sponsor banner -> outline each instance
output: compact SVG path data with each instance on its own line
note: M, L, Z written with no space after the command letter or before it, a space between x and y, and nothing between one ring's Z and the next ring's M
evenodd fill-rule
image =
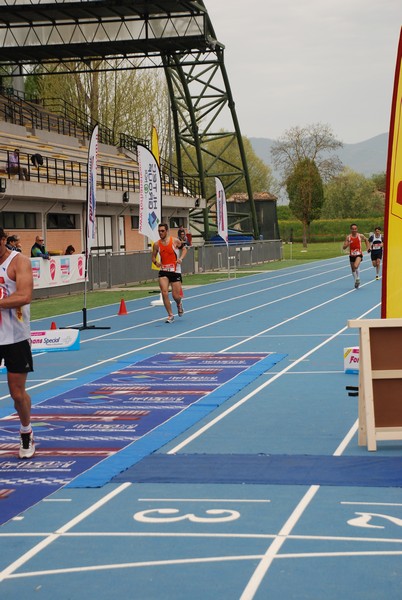
M355 374L359 373L359 347L350 347L344 349L344 372L350 374Z
M224 240L227 245L228 243L228 228L227 209L225 192L221 179L215 176L216 196L217 225L218 235Z
M96 188L97 168L98 146L98 124L93 129L88 151L87 182L87 232L87 238L86 250L87 256L89 255L96 238Z
M139 232L154 242L159 239L158 230L158 226L161 222L161 204L162 200L161 179L159 167L156 158L149 149L142 145L138 144L137 148L138 154L140 187L139 192Z
M31 262L33 277L34 289L39 289L67 285L84 282L85 278L85 256L81 254L76 255L64 256L54 256L49 260L45 260L41 258L31 258Z
M225 384L254 367L261 374L261 365L267 357L277 355L267 352L263 353L236 353L222 354L200 353L162 353L121 368L94 381L39 403L33 407L31 421L37 448L35 456L28 460L19 460L18 455L19 429L20 425L17 413L0 419L0 493L1 501L0 524L5 522L83 473L137 441L181 413L216 390L220 390L224 400L234 392L225 392ZM34 334L57 338L62 334L70 335L78 330L51 330ZM217 403L216 397L211 403Z
M384 230L384 245L381 318L402 318L402 305L401 301L402 289L402 265L401 261L402 245L402 31L400 37L396 63L388 145L385 209Z
M77 329L53 329L55 330L37 331L31 331L31 348L33 353L48 351L61 351L80 350L80 331Z

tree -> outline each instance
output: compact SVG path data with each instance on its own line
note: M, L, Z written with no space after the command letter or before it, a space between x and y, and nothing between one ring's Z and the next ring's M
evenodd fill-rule
M235 193L243 193L247 192L244 178L235 179L233 165L240 170L242 164L236 139L232 136L228 145L228 137L225 131L221 130L219 137L206 145L208 156L203 157L211 162L211 167L206 171L211 180L207 185L207 197L215 197L215 183L214 176L219 174L227 191L227 195L231 195ZM255 153L251 143L247 137L243 136L243 143L247 161L251 185L253 192L270 191L274 194L278 186L272 174L270 167L263 162ZM189 174L195 175L196 156L194 147L188 147L187 156L183 155L183 170ZM216 155L221 158L215 160Z
M382 173L372 174L371 179L374 183L376 187L377 191L384 193L386 192L386 174L387 173L383 172Z
M378 190L374 178L368 179L363 175L348 169L344 169L340 174L325 185L324 193L325 199L321 213L321 217L326 219L345 218L355 219L364 217L381 215L384 211L384 194Z
M312 221L320 217L321 208L324 200L324 195L322 179L318 169L314 161L308 158L305 158L297 162L286 181L286 187L289 198L289 208L298 220L302 221L303 227L303 247L307 247L307 235L309 226Z
M287 178L298 163L303 160L308 159L314 162L323 181L325 182L342 170L342 164L338 156L334 155L334 151L342 147L343 143L336 139L331 129L328 125L318 123L301 127L293 127L285 132L283 136L274 142L271 152L274 166L282 173L284 183L286 183Z

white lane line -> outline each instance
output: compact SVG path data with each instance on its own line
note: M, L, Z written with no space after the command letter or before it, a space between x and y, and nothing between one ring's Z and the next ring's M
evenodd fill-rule
M65 374L31 386L27 387L27 391L29 391L57 381L64 380L66 378L91 369L98 366L109 363L164 343L169 342L200 330L207 328L234 318L260 309L278 302L283 302L283 300L292 298L333 283L333 281L323 283L301 291L259 305L230 315L169 337L157 341L109 358L99 361ZM150 324L149 322L125 328L116 333L127 331ZM113 334L104 334L106 335L96 337L85 341L93 341ZM10 397L8 393L0 398L2 400ZM355 291L354 289L344 293L345 296ZM227 300L213 304L227 303ZM202 310L202 308L192 309L194 310ZM160 319L155 320L160 322Z
M116 496L131 486L131 483L124 483L106 495L84 511L79 514L53 533L48 536L0 572L0 582L4 581L4 579L10 578L15 571L44 549L54 542L61 536L111 500Z
M257 290L244 294L241 293L237 296L230 296L230 301L232 301L257 294L259 294L299 283L309 279L316 279L318 274L314 273L313 274L283 283L278 283L277 285L262 287ZM250 285L246 283L242 283L242 284L220 289L219 292L221 296L226 292L230 292L230 294L238 287L250 287ZM186 311L187 313L208 308L217 304L228 303L228 298L212 304L204 305L200 307ZM115 313L114 315L104 316L91 320L91 323L100 322L112 318L119 317ZM214 290L199 294L194 298L198 299L204 296L216 295L217 290ZM343 267L327 270L324 273L319 273L319 275L326 275L338 271L344 271ZM336 279L322 283L321 285L329 284L342 279L346 279L348 276L346 274ZM155 308L151 306L130 311L132 313ZM273 278L268 281L262 280L257 283L270 284ZM155 319L141 325L142 326L146 324L160 321L161 319ZM105 336L97 336L85 341L90 341ZM354 292L357 290L353 289L349 290ZM189 299L194 299L192 295ZM112 334L104 334L108 336ZM284 278L284 275L279 276ZM69 327L75 327L73 325Z
M246 561L260 559L262 555L259 554L255 555L245 555L223 556L182 559L173 559L149 561L122 563L116 563L83 567L53 569L30 572L26 572L19 574L11 575L8 579L21 579L49 575L93 572L107 570L139 568L161 566L173 566L191 564L219 563L223 562Z
M240 597L240 600L252 600L272 563L293 528L319 489L319 486L311 486L305 494L279 532L275 540L271 543Z
M341 501L340 504L351 505L358 505L379 506L384 506L401 507L402 505L401 503L397 503L377 502L368 502L348 501Z
M95 537L106 538L110 537L123 538L192 538L223 539L227 538L232 539L274 539L278 535L275 533L270 534L250 533L220 533L170 532L162 532L154 531L150 532L104 531L82 531L78 532L67 532L62 535L63 538L88 538ZM338 541L354 543L361 542L369 544L385 544L389 545L402 543L402 538L372 538L364 537L313 535L290 535L286 536L288 540L305 541ZM50 536L52 532L18 533L0 533L0 538L25 538Z
M278 553L281 547L304 512L318 491L321 486L310 486L309 490L305 494L279 533L277 538L268 548L262 560L251 577L239 600L253 600L254 597L259 587L270 567L274 559L278 557ZM358 426L356 421L350 430L336 450L338 456L344 449L346 440L350 441L352 430ZM370 311L367 311L358 318L363 319Z
M269 503L272 501L268 499L240 499L218 498L138 498L138 502L225 502L248 503Z
M242 300L247 297L258 295L272 290L304 281L316 278L316 274L301 278L295 282L293 281L271 286L235 296L230 297L231 303L237 300ZM252 307L248 312L270 305L272 303L280 302L294 297L324 286L330 285L335 282L347 278L347 274L330 281L326 281L310 288L281 297L261 305ZM93 337L83 341L80 343L89 343L93 341L108 337L113 336L119 333L136 329L155 323L161 322L165 319L158 316L158 318L150 320L128 327ZM228 303L228 299L226 298L209 304L186 310L184 314L189 314L195 312L203 311L212 307ZM98 322L106 319L109 317L101 317L90 322ZM226 318L232 318L244 313L241 312ZM356 292L356 289L350 289L346 294ZM208 295L209 293L204 294Z
M242 283L238 283L235 285L228 286L227 288L219 288L225 291L231 291L234 289L246 286L254 285L258 285L262 283L266 283L264 279L271 281L289 276L289 269L294 267L287 267L279 272L275 271L266 271L267 277L265 278L259 278L254 281L249 281L254 276L252 275L242 278ZM192 296L187 299L197 299L201 297L213 294L216 294L216 289ZM309 265L307 269L303 269L304 272L315 271L318 269L322 269L322 265L317 262L316 261L313 266ZM91 311L100 310L109 307L115 307L119 303L114 302L106 305L91 308ZM81 311L73 311L73 312L54 315L54 317L58 317L71 316L76 314L81 316ZM147 306L141 307L128 312L132 313L139 312L152 309L153 307L149 305ZM141 301L146 300L146 297L141 298L126 300L126 304L131 303L135 303ZM43 317L32 322L34 323L43 321L52 317ZM115 317L118 315L109 315L109 317L104 317L97 319L100 320L111 317ZM343 267L337 267L329 272L339 270ZM220 281L215 283L221 286L223 281ZM295 265L300 268L307 265ZM135 291L131 288L127 288L127 291ZM294 274L299 274L297 269ZM328 266L328 261L326 261L326 266ZM186 292L186 287L184 284L184 289ZM210 283L211 286L216 284ZM335 264L335 259L332 260Z
M208 423L180 443L168 452L166 454L175 454L192 441L197 438L243 404L260 392L286 373L295 366L336 338L336 337L348 327L344 327L316 346L290 364L271 378L258 387ZM357 318L361 319L377 307L375 306L359 317Z

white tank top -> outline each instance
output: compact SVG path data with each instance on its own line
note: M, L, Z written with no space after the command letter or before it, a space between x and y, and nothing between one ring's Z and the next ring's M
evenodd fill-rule
M26 305L19 308L4 309L0 310L0 345L13 344L25 340L30 339L30 305ZM13 250L4 263L0 265L0 298L6 298L16 291L16 282L8 277L7 270L11 262L19 253Z

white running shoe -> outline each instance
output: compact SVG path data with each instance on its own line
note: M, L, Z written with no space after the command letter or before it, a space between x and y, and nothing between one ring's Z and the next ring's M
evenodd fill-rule
M173 315L169 315L166 320L165 323L173 323L174 321L174 317Z
M360 279L358 277L355 281L355 288L357 289L359 287L360 283Z
M32 430L28 433L20 433L20 439L19 458L23 459L24 458L30 458L34 455L35 451L35 446L33 434Z

